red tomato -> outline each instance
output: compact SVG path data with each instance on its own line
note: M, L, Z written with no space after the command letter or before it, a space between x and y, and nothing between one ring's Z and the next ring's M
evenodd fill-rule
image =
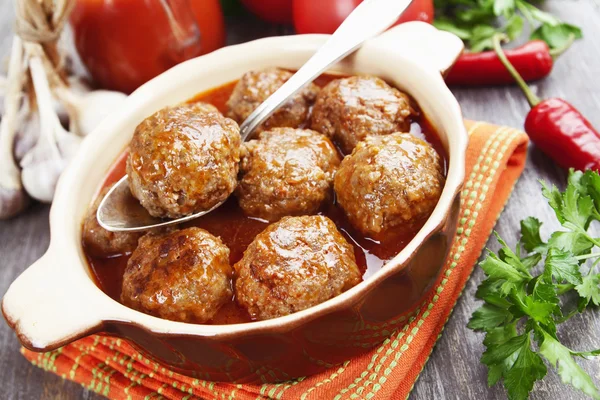
M413 2L400 17L396 25L404 22L415 21L421 21L429 23L432 23L434 18L434 5L433 0L414 0Z
M76 0L71 19L77 51L94 80L104 88L130 93L142 84L182 61L210 52L224 45L225 33L224 23L219 0L189 0L189 2L152 0ZM172 19L168 17L165 8L166 3L171 5Z
M273 23L284 24L288 24L292 23L292 0L241 0L244 5L253 13L263 20Z
M343 21L362 0L293 0L293 13L294 25L297 33L301 34L308 33L333 33ZM434 11L433 0L414 0L402 15L396 24L411 21L423 21L432 23Z

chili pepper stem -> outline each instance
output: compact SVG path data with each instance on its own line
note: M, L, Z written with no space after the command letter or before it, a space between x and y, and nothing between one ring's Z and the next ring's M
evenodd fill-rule
M568 41L562 46L558 48L554 49L550 49L549 52L553 59L556 59L569 49L576 39L575 35L570 33Z
M501 46L501 41L505 36L502 34L497 34L492 37L494 49L503 65L505 66L510 74L515 80L523 92L526 97L528 102L532 108L542 101L534 94L518 72L510 62L506 56Z

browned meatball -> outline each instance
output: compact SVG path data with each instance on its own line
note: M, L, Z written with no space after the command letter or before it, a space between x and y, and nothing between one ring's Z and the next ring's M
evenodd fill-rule
M223 117L212 105L197 103L164 108L144 120L136 129L130 145L130 152L127 162L127 170L132 193L148 211L152 216L176 218L209 209L227 198L236 188L239 159L240 135L238 126L233 120Z
M231 299L232 295L230 282L232 271L229 262L229 250L220 239L199 228L194 227L158 235L148 234L140 238L139 245L129 260L123 278L121 300L124 305L145 313L174 321L202 323L211 319L222 305Z
M334 174L340 162L340 158L334 146L327 137L315 131L289 128L277 128L260 133L259 139L245 143L242 152L242 161L240 171L240 181L236 191L240 206L247 215L275 221L286 215L300 215L315 213L324 201L330 197Z
M321 90L315 102L311 119L311 128L327 135L335 140L345 154L349 154L359 141L363 140L368 135L382 135L389 134L399 131L408 131L410 126L409 117L416 112L411 108L409 96L390 86L380 78L367 76L353 76L332 81Z
M370 136L358 144L351 155L343 160L335 176L334 185L337 200L353 226L366 235L374 237L392 227L414 228L431 214L437 203L445 182L441 160L435 150L427 143L407 133L396 133L385 136Z
M293 75L289 72L278 68L268 68L263 70L246 72L239 81L227 103L228 110L226 115L241 124L257 107L280 87ZM314 84L310 84L295 95L259 127L258 131L275 127L287 127L298 128L308 120L310 109L320 88Z
M258 235L245 251L242 259L234 266L236 277L235 286L236 298L239 304L247 309L253 319L263 320L287 315L314 306L334 297L356 285L361 281L361 276L355 260L353 247L349 245L331 220L323 216L303 216L301 217L286 217L268 227Z
M138 243L138 239L145 233L141 232L111 232L105 229L100 226L96 217L97 210L102 200L112 186L112 184L102 189L98 196L88 211L84 220L83 229L83 241L87 251L94 256L104 257L108 257L121 254L127 254L132 252L136 247Z

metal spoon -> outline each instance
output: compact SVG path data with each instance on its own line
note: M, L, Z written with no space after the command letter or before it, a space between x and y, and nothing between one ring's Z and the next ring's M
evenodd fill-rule
M286 82L257 108L240 126L242 141L246 140L251 134L258 127L292 96L315 79L328 68L355 50L365 41L378 35L394 24L412 0L365 0L351 13L335 32L315 54ZM185 222L202 216L214 210L225 202L222 202L207 210L176 219L169 220L152 217L131 194L127 174L106 194L99 206L97 213L98 222L105 229L113 232L138 231Z

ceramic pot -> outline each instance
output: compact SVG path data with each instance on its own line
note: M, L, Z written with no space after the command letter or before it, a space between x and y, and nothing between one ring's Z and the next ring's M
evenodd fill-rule
M331 69L346 74L366 73L379 76L412 96L438 133L449 160L446 183L438 203L431 216L409 244L380 270L358 285L331 300L288 316L264 321L230 325L198 325L165 320L130 309L113 300L97 287L87 264L81 245L82 220L109 167L128 144L137 124L160 108L182 102L203 91L233 81L249 70L273 66L297 70L326 40L328 35L303 35L268 38L225 48L178 65L143 85L128 98L121 110L104 121L84 142L79 153L60 178L51 212L51 242L47 253L29 268L11 285L2 302L3 314L25 347L38 351L48 351L88 335L101 332L127 339L148 356L181 373L210 380L243 382L284 380L315 373L344 361L379 344L404 324L423 301L442 269L456 228L460 191L464 180L467 137L458 103L445 84L441 74L449 69L463 49L461 39L424 23L414 22L401 25L366 43L360 50Z

